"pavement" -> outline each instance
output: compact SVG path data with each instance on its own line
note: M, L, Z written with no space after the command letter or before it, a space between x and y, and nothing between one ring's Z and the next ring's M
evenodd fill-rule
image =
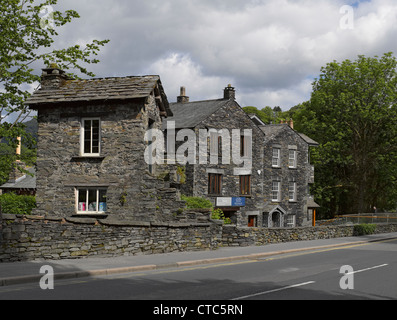
M151 270L192 266L238 261L259 259L271 256L289 253L300 252L346 246L356 245L397 238L397 233L385 233L355 237L350 237L281 243L277 244L270 244L265 246L243 247L227 247L212 251L179 252L162 254L128 256L116 257L101 257L67 260L48 260L25 262L0 263L0 287L5 286L28 283L37 282L44 276L44 272L40 273L41 266L51 266L54 271L54 279L68 279L147 271Z

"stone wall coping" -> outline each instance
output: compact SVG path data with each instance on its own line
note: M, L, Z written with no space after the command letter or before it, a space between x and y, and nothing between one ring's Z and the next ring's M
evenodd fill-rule
M54 216L21 215L9 214L3 214L2 216L3 220L28 220L35 221L33 220L60 222L67 222L72 224L89 225L102 225L106 226L127 227L155 227L178 228L203 227L209 227L212 225L217 223L216 221L212 221L207 223L199 223L191 222L193 223L167 222L150 222L131 220L123 220L115 218L98 219L94 217L70 217L62 218Z

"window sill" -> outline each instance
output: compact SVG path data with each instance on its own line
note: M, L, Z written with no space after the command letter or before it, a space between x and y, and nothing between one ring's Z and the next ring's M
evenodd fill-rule
M86 161L88 160L103 161L105 158L105 156L75 156L71 158L71 161L74 162Z
M104 212L93 212L89 213L83 212L78 212L74 214L73 217L85 218L88 217L107 217L108 215L108 213Z

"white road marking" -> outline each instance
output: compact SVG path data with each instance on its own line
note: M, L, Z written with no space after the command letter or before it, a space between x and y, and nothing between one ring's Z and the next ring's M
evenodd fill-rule
M232 299L233 300L240 300L250 298L257 296L263 295L280 291L286 290L288 289L300 287L315 283L315 281L311 281L303 283L280 288L271 290L258 293L244 296Z
M388 266L388 264L384 264L382 265L376 266L369 268L364 269L355 271L348 273L346 274L348 275L362 272L371 270L383 267Z

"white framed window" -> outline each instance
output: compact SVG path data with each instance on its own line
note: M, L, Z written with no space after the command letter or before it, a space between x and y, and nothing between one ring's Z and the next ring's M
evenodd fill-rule
M101 128L101 123L100 118L82 118L81 129L80 140L81 148L81 156L100 156L100 152Z
M297 183L293 181L290 181L289 184L289 201L292 202L296 202L297 200Z
M297 168L297 150L290 149L289 152L289 168Z
M272 167L280 167L281 165L281 149L277 148L273 148L272 153Z
M275 202L279 202L281 198L281 182L277 181L273 181L272 184L272 201Z
M296 223L296 219L295 215L288 215L286 218L286 226L289 227L295 227Z
M107 210L107 189L103 188L98 188L91 187L87 188L75 188L76 200L76 210L78 214L104 214Z

